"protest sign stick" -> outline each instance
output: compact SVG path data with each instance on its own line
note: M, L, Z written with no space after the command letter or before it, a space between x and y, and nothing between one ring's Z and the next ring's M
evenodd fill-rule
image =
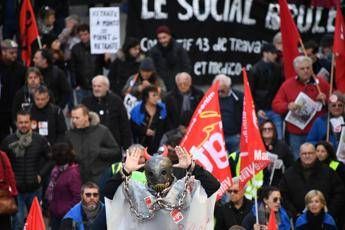
M255 191L254 195L255 209L256 213L255 211L256 219L256 224L259 224L258 211L258 205L257 194L257 190L254 186ZM252 180L255 180L255 164L253 160L252 165L253 172L253 176Z
M275 162L273 162L272 172L271 172L269 184L271 186L273 179L276 167L275 166Z
M332 57L331 68L330 85L329 95L331 95L333 90L333 86L334 70L334 65L335 57L333 52ZM329 141L330 125L330 112L328 109L327 116L327 128L326 139L327 143Z

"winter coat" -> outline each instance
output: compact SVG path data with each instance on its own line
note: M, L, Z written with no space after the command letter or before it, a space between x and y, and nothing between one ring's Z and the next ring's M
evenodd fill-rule
M315 164L308 170L310 175L307 179L304 175L307 174L301 163L300 158L285 172L279 185L281 193L284 199L284 204L283 204L293 217L296 217L298 213L302 213L305 207L304 196L311 190L319 190L324 194L330 213L336 218L344 206L345 200L345 190L343 182L335 172L327 166L322 164L320 161L316 160Z
M249 78L251 90L256 110L271 110L271 105L274 98L281 85L284 81L281 70L281 65L274 63L269 63L261 60L255 64L252 69L249 73Z
M139 143L144 146L148 147L148 153L152 153L156 152L159 146L160 139L166 130L167 125L166 118L167 120L166 108L164 103L158 103L156 112L152 120L151 124L149 124L150 117L146 111L145 106L141 101L139 104L135 106L131 112L131 124L134 141L135 143ZM146 136L146 132L149 128L155 131L155 136Z
M44 108L40 109L33 105L30 110L32 125L32 129L41 135L46 137L51 145L59 141L63 140L65 134L67 130L67 128L63 112L59 107L53 104L48 103ZM48 129L43 127L42 128L42 124L46 124L48 127Z
M337 230L337 227L335 222L333 218L330 214L326 213L325 214L323 218L323 228L321 229L328 230ZM303 214L298 217L296 222L295 229L298 230L307 230L309 229L307 225L308 224L307 215L305 211Z
M0 151L0 190L3 190L8 191L11 196L16 196L18 193L16 185L15 175L14 174L10 161L5 152Z
M132 136L129 119L128 120L127 112L120 97L110 92L108 92L105 96L101 98L97 98L92 95L83 99L82 103L89 108L89 110L93 111L98 114L100 118L100 122L110 130L118 144L126 150L132 143Z
M80 42L73 46L71 54L71 69L76 79L76 84L83 89L91 89L92 83L91 85L91 80L97 75L103 74L103 68L106 64L104 60L104 55L96 54L91 54L90 47L89 45L87 46L81 42Z
M329 90L329 84L324 80L320 78L317 78L318 84L318 87L317 87L315 80L312 77L308 84L304 84L297 79L297 77L292 78L288 79L282 84L277 93L272 103L272 108L274 111L284 117L288 112L288 105L290 102L294 102L300 92L302 92L309 96L309 97L315 101L317 96L319 93L317 89L319 87L322 93L326 94L326 98L328 98ZM287 131L292 134L299 135L307 135L315 119L321 115L326 111L322 110L315 114L313 118L306 127L302 130L296 126L295 126L288 122L286 122Z
M71 89L70 85L67 80L65 73L55 65L51 65L44 69L40 69L41 72L43 76L44 84L49 88L47 89L51 90L54 97L55 104L59 106L59 107L63 109L67 103L68 100L71 93Z
M53 166L53 163L51 159L50 148L46 139L38 134L33 132L32 135L32 143L26 149L25 153L23 157L16 157L15 153L9 148L9 144L19 140L15 133L8 136L2 141L1 145L1 149L6 152L11 162L15 175L16 179L17 187L20 193L32 192L38 189L41 185L38 181L38 175L43 179L47 177L49 173Z
M76 153L77 161L80 166L80 171L83 183L90 181L97 182L99 177L105 168L109 167L112 163L121 160L121 154L120 149L117 143L108 128L100 124L99 123L99 119L97 115L91 115L91 122L89 127L79 129L73 128L67 132L66 137L72 144Z
M183 96L179 91L178 89L174 89L167 94L163 101L165 102L167 110L168 118L170 126L169 129L177 128L180 124L187 126L195 110L203 96L203 92L193 86L192 86L190 90L190 94L189 98L190 102L190 111L188 112L181 113L183 102Z
M81 178L80 174L79 165L75 164L70 164L68 168L61 173L56 181L56 184L53 191L53 200L49 204L49 210L52 215L57 218L61 218L76 204L80 201Z
M154 62L158 75L162 78L169 91L175 87L175 78L176 74L182 72L186 72L191 73L192 69L191 62L187 52L180 43L176 42L173 38L168 46L169 47L163 47L158 43L148 51L148 56L152 58Z
M110 87L112 91L118 95L122 96L122 90L126 83L129 77L133 75L138 72L140 63L141 61L144 57L145 56L141 55L137 58L130 57L130 56L125 54L122 50L120 50L116 53L114 61L110 64L109 69L108 78L110 82Z

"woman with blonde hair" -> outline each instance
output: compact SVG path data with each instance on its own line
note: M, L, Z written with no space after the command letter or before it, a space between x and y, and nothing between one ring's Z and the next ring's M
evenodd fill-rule
M328 212L326 200L322 192L318 190L311 190L306 194L305 199L305 203L306 207L302 215L297 218L295 230L304 230L308 229L319 230L336 230L337 228L336 224L332 216Z

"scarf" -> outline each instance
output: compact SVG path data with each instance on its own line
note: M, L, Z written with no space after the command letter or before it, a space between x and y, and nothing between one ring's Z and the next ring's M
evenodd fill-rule
M31 130L28 132L24 134L20 133L21 132L17 129L15 133L16 137L17 135L18 140L10 144L9 143L9 148L13 151L16 157L23 157L25 153L26 148L31 145L32 139L32 132Z
M323 227L323 221L325 213L323 209L321 212L315 215L309 211L308 210L306 214L308 222L307 223L308 229L319 230L325 229Z
M96 208L91 210L86 206L82 204L82 208L86 216L88 224L86 225L89 225L93 223L97 216L101 208L100 202L98 202Z
M54 193L54 191L55 187L57 183L57 181L61 173L66 170L69 166L69 164L64 164L66 165L59 166L55 166L52 171L51 174L50 182L49 183L46 191L45 196L49 204L53 199Z
M268 224L268 222L270 214L270 210L263 202L259 204L258 210L258 214L259 224L266 225ZM276 222L279 227L281 221L279 213L279 211L277 212L275 212Z

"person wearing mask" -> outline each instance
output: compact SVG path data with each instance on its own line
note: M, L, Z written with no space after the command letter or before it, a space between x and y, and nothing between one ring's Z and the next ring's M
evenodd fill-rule
M110 130L114 137L116 141L120 146L121 148L126 149L132 144L132 136L130 124L125 107L121 98L110 91L110 83L107 77L102 75L98 75L92 79L92 96L85 97L82 102L91 111L97 113L100 118L100 123L105 126Z
M91 230L95 229L100 230L107 230L106 222L105 205L99 200L100 194L98 185L92 182L87 182L81 186L81 201L71 208L63 218L60 226L60 230L85 230L89 229Z
M226 195L230 201L220 205L216 205L215 210L215 230L219 230L228 229L233 226L237 225L241 225L244 218L250 211L252 207L253 203L249 200L244 197L244 193L245 189L244 188L240 189L238 182L234 182L230 188L226 191Z
M277 225L276 229L283 230L290 230L291 228L289 216L285 210L281 205L282 198L279 189L275 187L263 187L260 193L258 201L258 211L256 212L255 206L254 204L252 209L243 220L242 225L245 229L250 230L258 230L267 229L268 222L271 210L274 212ZM256 223L256 213L258 214L258 218L259 224Z
M122 90L126 83L129 77L137 73L139 69L140 62L145 58L141 51L140 46L140 41L137 39L132 37L128 37L122 47L115 55L114 61L110 64L109 69L108 77L110 82L110 87L113 92L120 96L123 96Z
M131 112L131 124L134 141L134 143L138 143L144 146L148 147L148 152L156 152L159 146L160 141L162 136L167 128L167 116L165 103L159 102L159 95L158 88L154 86L149 86L143 89L142 96L142 100L135 106Z
M310 230L308 229L317 230L336 230L337 228L336 224L332 216L328 212L326 200L322 192L318 190L311 190L306 194L305 199L305 210L302 215L300 215L297 219L295 227L296 230Z
M45 195L48 204L48 208L50 215L50 226L52 230L59 230L61 221L65 214L76 204L80 201L81 178L80 173L79 166L76 162L73 147L70 143L66 142L60 142L53 145L52 148L53 160L55 161L55 165L51 173L49 183Z

